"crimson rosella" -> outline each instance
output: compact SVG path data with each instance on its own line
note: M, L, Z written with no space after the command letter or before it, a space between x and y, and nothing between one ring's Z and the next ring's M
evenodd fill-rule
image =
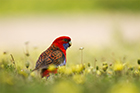
M57 38L56 38L48 49L43 52L39 57L36 63L35 69L32 71L41 69L41 76L44 77L44 76L49 77L49 73L57 73L57 68L58 66L62 66L66 65L66 52L67 48L71 46L71 38L67 36L61 36ZM55 71L52 72L48 70L49 65L50 65L52 64L56 66L56 67Z

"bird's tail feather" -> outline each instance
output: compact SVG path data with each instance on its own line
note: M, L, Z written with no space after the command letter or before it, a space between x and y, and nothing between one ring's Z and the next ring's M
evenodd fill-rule
M38 69L39 68L36 68L31 71L32 72Z

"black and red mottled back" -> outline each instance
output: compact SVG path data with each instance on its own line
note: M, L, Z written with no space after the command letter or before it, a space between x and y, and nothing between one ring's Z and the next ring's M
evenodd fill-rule
M46 59L47 59L50 54L54 51L59 50L57 49L59 48L54 45L51 46L41 54L39 58L36 63L36 68L38 68L41 63Z

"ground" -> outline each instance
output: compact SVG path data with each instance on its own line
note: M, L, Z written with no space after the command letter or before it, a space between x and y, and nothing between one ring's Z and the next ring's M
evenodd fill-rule
M139 28L140 22L140 18L139 14L135 14L115 13L101 13L73 14L68 14L70 15L63 13L65 14L54 14L29 16L25 16L15 17L17 16L9 17L2 17L0 20L0 33L1 31L0 37L1 47L5 47L4 49L7 50L6 46L14 46L19 47L25 43L23 42L29 41L32 45L33 46L38 46L42 45L46 47L47 46L58 36L63 35L69 35L72 39L73 45L77 45L81 46L88 45L92 45L96 46L100 45L100 46L108 44L112 44L112 33L117 30L121 32L123 35L125 40L132 41L138 40L140 36L140 26Z

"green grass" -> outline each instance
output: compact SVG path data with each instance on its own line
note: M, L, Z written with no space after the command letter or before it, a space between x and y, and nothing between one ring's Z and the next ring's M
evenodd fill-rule
M138 42L132 42L124 41L122 37L122 35L117 34L118 38L112 38L114 43L111 45L100 48L92 46L85 46L83 52L83 58L84 60L82 65L81 60L81 50L79 50L79 48L74 45L67 51L67 63L66 68L59 68L59 73L57 74L51 74L51 75L48 79L44 78L40 78L40 76L36 71L32 73L31 72L35 65L35 62L41 52L41 50L37 49L31 49L30 47L30 52L23 53L18 51L13 51L15 52L1 54L0 61L0 93L35 93L57 93L67 93L65 92L72 93L126 93L139 93L140 91L140 66L138 63L139 56L140 50L140 43ZM11 59L10 53L11 54L13 55L14 59ZM28 66L29 64L29 68L25 68ZM27 53L30 55L28 57ZM15 60L15 64L13 63Z
M105 0L0 0L0 13L1 15L14 14L23 14L42 13L53 13L58 12L56 13L64 12L69 13L86 12L103 11L124 11L139 12L140 8L140 1L138 0Z

